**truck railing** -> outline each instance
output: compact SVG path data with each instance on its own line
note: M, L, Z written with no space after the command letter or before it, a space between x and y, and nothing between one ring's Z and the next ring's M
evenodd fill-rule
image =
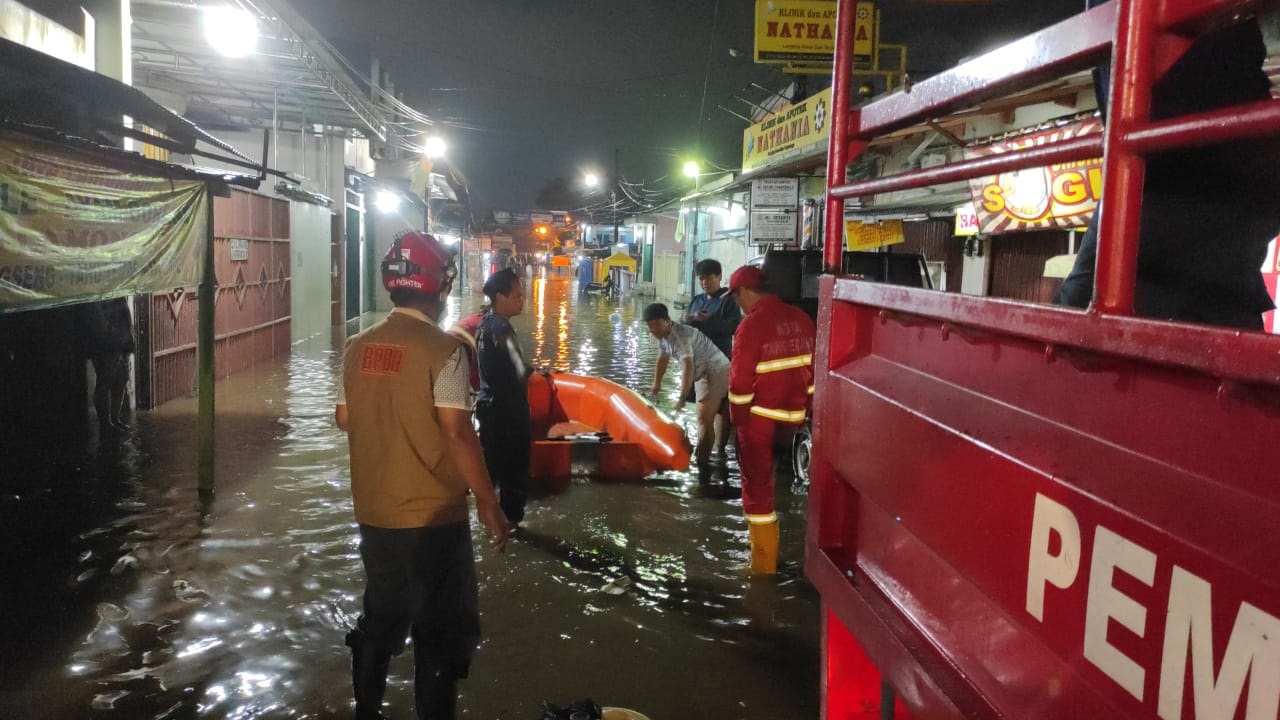
M805 571L823 597L823 717L892 717L904 704L923 718L1038 718L1273 717L1278 683L1272 656L1248 654L1278 636L1280 488L1267 461L1280 434L1280 336L1133 316L1145 156L1155 152L1280 134L1280 101L1269 101L1157 122L1149 121L1150 88L1198 32L1275 3L1228 0L1114 0L892 95L853 109L850 79L856 0L839 0L831 136L814 407L814 477L809 504ZM1106 157L1094 303L1085 310L865 282L842 275L845 199L1102 156ZM1105 133L877 179L848 182L847 166L874 138L1107 62L1113 67ZM1153 578L1119 570L1108 555L1119 546L1151 558ZM1202 588L1199 636L1193 637L1186 601ZM1071 575L1053 580L1032 571L1044 559ZM1188 681L1185 669L1196 662L1199 681Z
M994 320L988 316L978 322L990 329L1038 337L1045 331L1054 341L1163 364L1182 365L1234 381L1280 383L1275 338L1258 335L1243 338L1237 330L1181 325L1174 339L1161 321L1133 317L1144 156L1160 150L1207 145L1276 134L1280 128L1280 101L1267 101L1158 122L1148 121L1151 78L1175 57L1165 30L1191 27L1277 3L1234 0L1114 0L859 108L851 106L852 46L837 43L833 84L832 131L828 158L824 265L837 275L844 241L844 203L846 199L969 179L1002 172L1106 156L1103 189L1105 210L1100 223L1094 304L1085 312L1013 303ZM847 182L847 166L874 137L1099 64L1111 56L1114 87L1145 88L1142 94L1118 91L1103 135L1074 138L987 157L851 183ZM939 318L957 320L972 314L964 298L932 299L921 293L879 288L839 288L837 292L883 302L905 312L940 313ZM839 0L838 37L851 37L856 0ZM1229 354L1204 351L1230 346Z

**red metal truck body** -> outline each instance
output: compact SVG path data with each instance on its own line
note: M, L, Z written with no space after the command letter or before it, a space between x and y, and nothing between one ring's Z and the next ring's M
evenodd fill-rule
M824 718L896 717L1050 719L1136 718L1276 720L1280 689L1280 337L1132 317L1143 154L1179 143L1205 143L1280 132L1280 108L1272 102L1154 124L1145 121L1152 81L1186 43L1177 35L1260 5L1222 0L1116 0L862 108L848 111L854 0L840 0L825 250L828 267L839 267L844 198L1098 156L1100 137L846 185L844 170L868 139L1113 57L1113 93L1106 133L1105 196L1094 305L1088 312L825 277L822 284L806 573L822 593L824 617Z

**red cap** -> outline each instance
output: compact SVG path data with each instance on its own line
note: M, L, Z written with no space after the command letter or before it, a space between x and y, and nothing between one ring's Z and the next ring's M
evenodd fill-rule
M453 276L455 272L451 255L432 235L416 231L405 231L396 236L382 263L382 282L387 290L405 288L427 293L439 292Z
M736 269L730 278L729 287L731 292L744 288L759 291L763 290L766 284L765 279L765 275L762 269L758 267L750 265L746 265Z

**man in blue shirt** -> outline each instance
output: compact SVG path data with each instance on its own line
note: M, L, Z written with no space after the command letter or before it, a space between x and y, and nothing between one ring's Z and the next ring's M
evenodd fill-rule
M742 318L741 311L731 296L728 289L722 286L722 266L717 260L705 259L696 263L695 270L702 292L693 298L684 317L684 322L703 332L727 358L731 356L733 337L737 327Z
M701 331L728 359L731 355L734 335L743 314L727 288L722 285L722 265L714 259L703 259L694 266L702 292L693 298L683 319L684 323ZM713 425L716 438L716 446L722 454L732 433L727 400L717 410ZM687 396L686 401L694 400L693 396Z
M511 524L518 525L524 517L527 498L532 435L527 385L532 370L524 360L516 333L509 320L523 312L525 300L524 287L518 275L509 268L493 274L483 285L484 293L491 299L492 309L481 322L477 336L477 353L480 370L480 384L476 413L480 428L480 439L489 473L499 491L500 505Z

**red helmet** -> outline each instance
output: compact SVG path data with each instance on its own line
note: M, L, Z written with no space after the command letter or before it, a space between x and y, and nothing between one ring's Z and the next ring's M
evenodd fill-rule
M408 230L397 234L381 265L383 285L388 291L403 288L425 293L437 293L447 287L456 274L452 253L443 247L433 236L419 231Z

